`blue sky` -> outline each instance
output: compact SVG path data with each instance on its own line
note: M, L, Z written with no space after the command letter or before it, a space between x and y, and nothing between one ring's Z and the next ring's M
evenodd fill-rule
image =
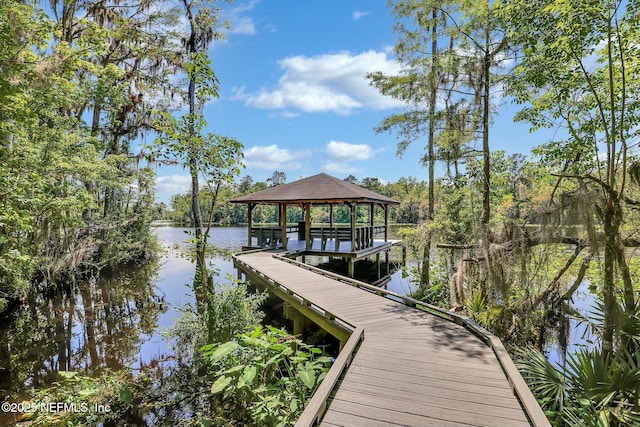
M360 180L366 177L377 177L386 182L410 176L426 180L426 170L418 164L426 144L417 142L400 158L396 156L397 138L392 134L376 134L374 128L385 117L401 109L402 105L392 99L381 96L365 78L366 73L376 71L392 74L401 70L391 50L397 38L393 30L393 18L384 0L334 0L312 1L286 0L236 1L230 5L220 3L232 25L226 42L215 43L210 52L213 67L220 81L220 97L207 105L204 112L211 131L238 139L244 146L246 168L241 176L251 175L255 181L265 181L276 170L286 172L287 182L322 172L341 178L351 174ZM505 106L497 116L491 130L492 149L528 153L533 146L545 142L538 136L529 134L526 124L512 124L513 107ZM162 167L158 169L157 188L159 201L168 201L171 195L189 190L189 179L186 169Z

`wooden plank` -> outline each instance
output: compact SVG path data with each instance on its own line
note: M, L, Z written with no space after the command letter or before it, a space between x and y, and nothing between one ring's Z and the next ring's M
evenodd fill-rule
M475 376L505 379L504 373L498 364L483 364L479 366L475 363L466 360L454 362L440 357L431 357L429 353L417 351L411 348L405 348L402 350L385 352L367 347L359 356L361 360L379 360L386 361L391 360L428 365L437 370L447 370L453 363L455 371L462 374Z
M349 381L341 384L338 392L336 393L335 398L341 398L345 392L352 393L358 395L364 402L371 398L384 397L391 407L397 407L397 401L405 402L408 405L423 407L424 410L431 411L431 407L453 411L466 412L474 414L479 413L488 416L519 421L527 421L519 405L511 405L518 402L514 399L508 402L504 401L505 405L496 405L495 401L487 402L471 402L467 400L439 396L420 392L416 393L417 389L407 390L393 390L393 393L387 386L375 387L365 384Z
M461 374L456 372L455 368L448 369L445 371L439 369L429 368L425 365L425 369L420 369L420 365L414 364L409 365L398 363L389 364L388 361L381 361L363 360L360 358L355 358L352 366L365 367L398 373L411 374L415 374L417 377L445 380L467 384L471 387L481 388L480 387L510 388L506 378L485 378L478 376L472 376Z
M340 390L331 403L332 407L337 402L342 402L351 406L362 406L377 410L382 409L404 415L410 415L426 419L446 420L461 424L474 425L484 427L506 426L515 427L531 427L523 413L521 419L514 419L488 414L484 411L480 413L467 412L463 411L464 404L457 409L437 407L426 402L417 405L412 402L408 402L395 399L393 395L379 396L370 394L366 395L350 392Z
M406 374L389 371L382 371L372 368L351 366L348 373L349 380L354 379L354 381L378 382L385 382L391 385L395 380L400 384L416 385L430 387L435 391L440 390L453 393L466 392L470 392L482 399L486 399L486 396L477 392L477 390L472 390L468 385L464 383L432 378L419 378L411 374ZM515 398L511 390L507 387L494 387L489 389L492 397L510 399L515 401Z
M348 384L361 384L371 388L378 387L386 387L390 394L399 391L412 393L416 395L441 397L455 401L467 402L506 407L518 406L513 394L509 391L504 389L499 392L492 393L491 399L466 387L460 387L457 389L449 386L451 383L445 380L440 381L420 382L410 382L411 377L405 378L399 375L395 378L391 379L373 375L365 375L361 373L357 373L349 372Z
M402 424L391 423L387 421L381 421L339 412L334 410L333 410L324 417L320 425L324 427L401 427L406 425Z
M344 414L353 417L350 419L359 418L366 420L374 420L392 425L397 424L408 427L465 427L478 425L453 421L446 418L439 418L428 416L422 416L389 409L338 400L333 400L330 405L331 414L334 411L338 412L340 417ZM326 413L328 418L330 413ZM369 424L359 424L365 426Z

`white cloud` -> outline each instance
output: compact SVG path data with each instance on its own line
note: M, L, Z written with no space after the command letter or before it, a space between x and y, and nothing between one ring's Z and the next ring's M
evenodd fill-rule
M328 161L330 162L324 162L322 166L322 170L329 173L336 174L346 175L350 174L354 175L363 173L362 168L352 166L347 163L343 162L334 162Z
M356 160L366 160L370 158L374 155L374 150L369 146L365 144L352 144L344 142L340 142L331 140L327 145L326 151L329 156L335 159L343 161Z
M361 19L363 17L370 15L370 13L357 10L353 12L352 17L356 21Z
M275 144L267 146L254 146L244 151L244 162L247 168L253 168L267 170L282 169L293 170L301 168L300 159L306 158L311 155L311 150L304 150L294 151L278 147L278 145Z
M389 97L382 96L366 79L366 73L381 71L387 74L398 74L401 66L384 52L368 51L357 55L346 52L308 57L300 55L283 59L279 63L284 72L275 88L262 90L252 94L245 93L243 88L235 92L235 97L244 99L247 106L266 109L281 109L290 108L308 112L322 112L331 111L346 115L358 108L386 109L402 107L404 104Z
M232 22L230 33L234 34L251 35L256 34L256 30L255 25L252 18L244 16L242 17L236 17Z
M251 0L251 1L240 3L229 11L227 18L231 23L231 28L229 32L232 34L253 35L257 33L253 18L245 15L245 13L252 11L259 0Z
M175 194L181 194L189 191L191 183L191 179L190 175L172 174L174 175L162 176L156 177L156 189L158 197L161 201L166 201L171 196Z

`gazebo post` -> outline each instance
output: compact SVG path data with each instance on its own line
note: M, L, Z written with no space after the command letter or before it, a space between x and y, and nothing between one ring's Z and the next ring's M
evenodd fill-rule
M374 209L375 205L372 201L370 204L369 222L372 227L374 226Z
M367 239L367 246L371 245L372 247L374 244L374 215L375 205L372 201L370 204L369 221L369 233L370 233Z
M248 242L247 246L250 247L252 246L252 214L254 207L255 209L256 204L250 203L247 204L248 212L247 210L248 226Z
M356 204L357 203L354 202L350 203L350 220L351 242L351 252L355 252L356 248L355 244L356 240Z
M384 213L384 220L385 224L384 235L384 241L387 242L388 240L388 205L383 205Z
M330 228L333 228L334 217L333 212L333 204L329 204L329 222Z
M305 246L307 250L311 249L312 245L312 243L310 239L311 217L310 212L311 205L310 203L306 203L304 204L305 216L305 234L304 232L305 240Z
M357 203L353 201L350 205L350 217L351 239L351 252L356 252L356 215ZM353 279L355 275L355 257L348 257L348 276Z
M286 203L281 203L280 205L279 203L280 209L280 216L282 235L282 249L286 250L287 248L287 207Z

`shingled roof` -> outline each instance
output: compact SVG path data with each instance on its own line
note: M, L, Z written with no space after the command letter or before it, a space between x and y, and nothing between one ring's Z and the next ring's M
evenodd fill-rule
M386 205L400 203L392 199L326 174L321 173L297 181L269 188L262 191L241 196L231 200L232 203L279 204L277 203L291 204L296 203L335 204L344 202L375 203Z

